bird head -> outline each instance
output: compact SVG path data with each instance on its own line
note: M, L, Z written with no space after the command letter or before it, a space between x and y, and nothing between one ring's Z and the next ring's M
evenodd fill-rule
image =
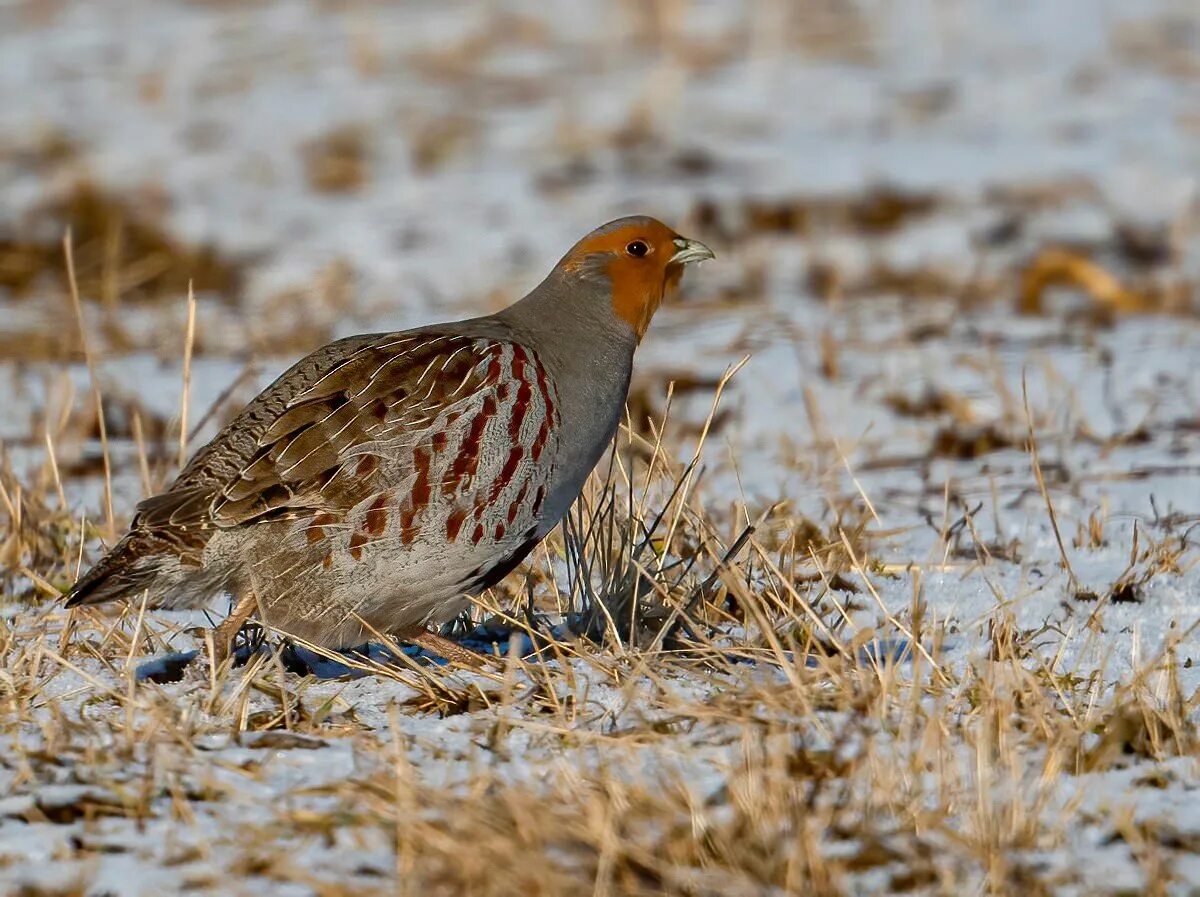
M679 284L685 264L714 258L714 253L704 244L683 237L658 220L644 216L631 216L610 222L596 229L579 241L559 263L558 270L565 278L606 284L614 314L630 326L638 339L642 338L665 295Z

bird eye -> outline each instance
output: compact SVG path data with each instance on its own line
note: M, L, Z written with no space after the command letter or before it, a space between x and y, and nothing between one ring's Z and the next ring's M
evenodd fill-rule
M628 244L626 248L627 253L631 256L640 258L645 256L650 251L648 246L644 241L636 240Z

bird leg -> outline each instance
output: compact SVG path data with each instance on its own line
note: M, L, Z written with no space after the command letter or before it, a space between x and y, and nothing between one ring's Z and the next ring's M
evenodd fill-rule
M214 654L214 666L218 666L228 657L232 643L238 632L256 608L258 603L257 597L253 591L247 591L237 602L225 620L213 630Z
M449 660L474 669L478 669L484 665L489 658L427 629L423 627L415 631L404 635L404 640L416 645Z

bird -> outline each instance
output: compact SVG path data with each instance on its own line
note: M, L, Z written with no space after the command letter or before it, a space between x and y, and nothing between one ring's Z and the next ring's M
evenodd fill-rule
M67 591L65 605L75 607L123 599L163 609L197 609L226 594L233 608L213 633L213 659L226 658L236 632L252 617L270 629L333 651L358 645L382 634L462 657L436 630L469 606L470 598L499 583L560 523L616 434L628 394L635 353L664 297L676 290L686 265L715 257L710 249L649 216L631 216L608 222L580 239L529 294L493 315L393 332L350 336L321 347L292 365L192 456L167 489L138 503L127 533Z

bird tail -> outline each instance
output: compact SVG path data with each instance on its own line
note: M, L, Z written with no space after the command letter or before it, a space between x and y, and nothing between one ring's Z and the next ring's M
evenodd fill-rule
M72 586L66 597L65 604L70 607L98 604L123 598L139 603L145 601L148 607L172 610L204 607L214 596L236 584L227 565L215 564L183 563L177 548L149 533L135 530L127 534Z
M94 565L76 581L66 596L65 604L67 608L102 603L124 597L132 597L146 589L152 589L160 573L161 565L147 562L135 541L135 534L131 533L120 540Z
M126 536L113 547L71 586L71 591L67 592L66 607L78 607L84 604L100 604L129 594L140 587L145 588L154 580L154 573L147 571L140 577L137 573L137 556L131 551L130 537Z

